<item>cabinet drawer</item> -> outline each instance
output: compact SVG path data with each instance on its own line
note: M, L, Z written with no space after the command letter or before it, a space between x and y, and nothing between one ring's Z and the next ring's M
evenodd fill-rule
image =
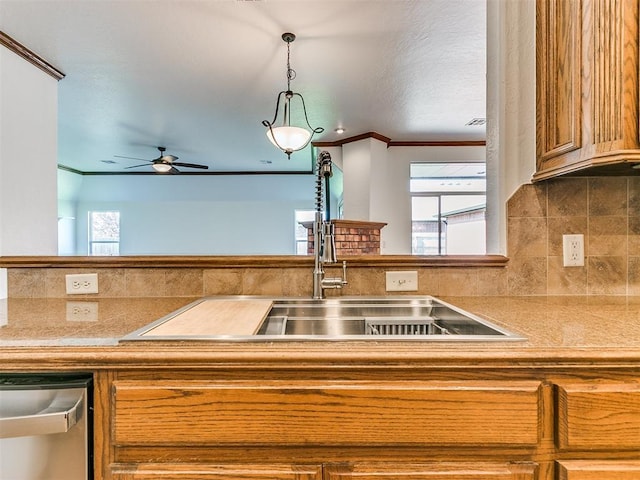
M164 382L159 385L129 381L116 381L113 432L116 445L434 445L493 445L536 446L541 433L541 390L539 382L373 382L351 382L347 383L270 381L262 382Z
M330 465L325 467L325 480L396 480L400 479L421 480L535 480L537 465L533 463L520 463L516 464L504 463L468 462L440 462L417 465L413 464L358 464L350 466L334 466Z
M598 383L594 384L580 383L580 384L557 385L557 438L558 446L565 449L584 448L640 449L640 383Z
M591 460L587 461L558 461L559 480L638 480L640 477L640 461L626 461L622 460L610 461L600 461Z
M113 465L112 470L112 480L229 480L322 480L322 465L219 465L197 464L137 464L135 465Z

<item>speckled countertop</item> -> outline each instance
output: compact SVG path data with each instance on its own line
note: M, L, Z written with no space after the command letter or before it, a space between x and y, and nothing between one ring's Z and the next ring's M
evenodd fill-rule
M276 367L296 365L300 368L315 368L320 364L336 367L348 365L394 365L405 368L459 365L463 368L529 366L556 368L559 364L624 366L636 369L640 364L640 297L554 297L531 297L439 297L444 300L527 338L523 341L499 342L404 342L400 341L278 342L191 341L118 343L120 338L192 302L197 298L102 298L82 301L46 298L0 300L0 364L9 369L112 368L170 368L180 366L191 368L211 368L215 365L247 364ZM95 310L96 317L88 320L73 319L73 308L88 307Z
M192 302L196 298L180 297L159 297L155 298L97 298L78 300L70 300L62 298L12 298L0 300L0 347L13 346L55 346L68 345L79 346L114 345L118 343L119 338Z

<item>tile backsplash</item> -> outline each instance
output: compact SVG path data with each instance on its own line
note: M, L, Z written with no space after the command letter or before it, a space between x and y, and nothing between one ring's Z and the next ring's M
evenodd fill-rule
M507 206L508 224L507 222L509 293L515 295L640 295L640 177L566 177L532 185L523 185L510 199ZM563 267L562 234L584 234L585 265L581 267Z
M612 295L640 295L640 177L565 177L540 183L523 185L509 200L507 206L507 242L509 262L506 267L413 267L405 269L418 271L419 291L405 293L445 296ZM8 269L8 297L65 297L64 274L98 272L100 292L96 297L195 297L213 295L243 295L310 296L312 289L312 267L282 267L275 264L261 267L163 268L13 268ZM329 291L327 296L344 295L385 295L385 268L353 265L348 270L349 284L342 291ZM582 267L563 267L562 234L584 234L586 264ZM327 276L340 276L340 266L327 268Z

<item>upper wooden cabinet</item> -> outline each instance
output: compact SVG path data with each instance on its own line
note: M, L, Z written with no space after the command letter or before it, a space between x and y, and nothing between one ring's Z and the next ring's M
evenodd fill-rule
M626 0L537 0L536 24L537 104L536 121L537 165L533 180L539 180L588 169L598 174L635 174L632 165L640 161L639 111L639 62L638 57L639 33L638 18L639 2Z

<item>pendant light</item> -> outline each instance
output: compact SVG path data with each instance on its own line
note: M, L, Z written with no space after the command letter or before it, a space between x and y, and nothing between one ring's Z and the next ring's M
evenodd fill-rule
M277 98L274 119L270 122L266 120L262 121L263 126L267 127L266 135L275 146L287 154L290 160L290 154L306 147L310 142L314 134L321 134L325 129L320 127L316 128L311 127L307 115L306 106L302 95L291 90L291 80L295 79L296 73L290 66L290 45L296 38L293 33L282 33L282 39L287 43L287 90L279 93ZM291 110L294 99L299 99L306 124L307 129L303 126L291 126ZM281 102L283 105L282 110L283 112L281 125L275 126L281 109L280 106Z

